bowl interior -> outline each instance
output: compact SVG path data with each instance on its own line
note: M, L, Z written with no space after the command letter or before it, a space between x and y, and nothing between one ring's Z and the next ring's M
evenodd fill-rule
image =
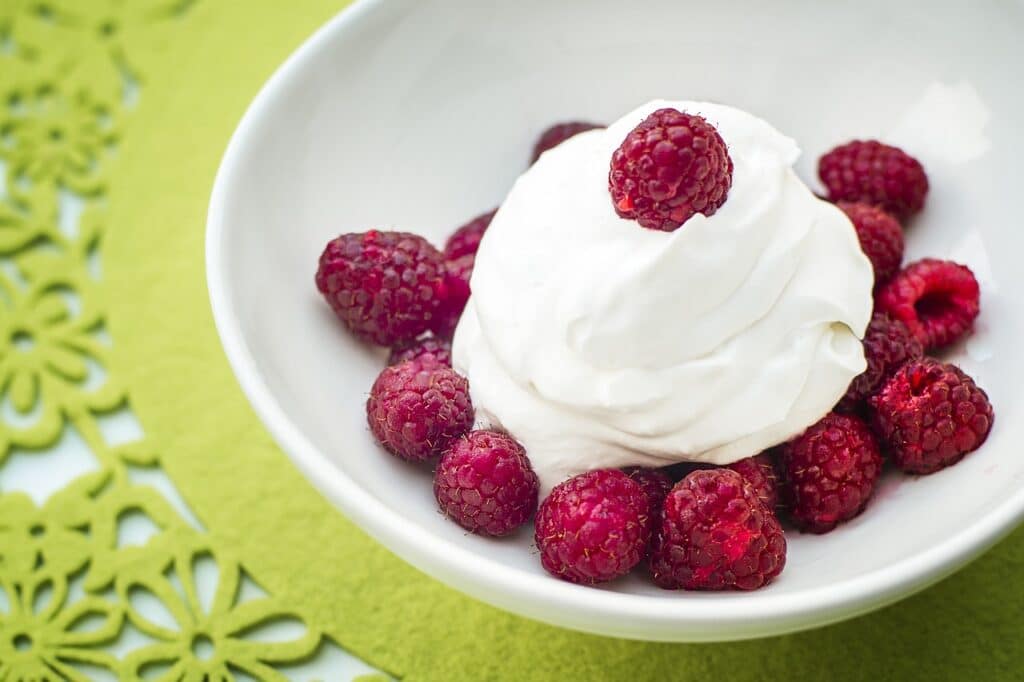
M1017 453L1024 365L1016 346L1024 325L1024 309L1011 301L1024 279L1017 262L1022 239L1008 208L1024 131L1018 124L1022 90L1010 84L1006 66L1022 63L1020 7L997 2L926 10L875 0L847 4L788 2L646 3L643 13L624 2L407 2L361 4L351 15L329 25L263 91L234 139L218 183L211 212L211 282L219 324L244 385L275 433L302 434L307 474L344 508L344 493L315 472L338 471L419 536L507 566L525 590L566 591L574 600L608 592L638 620L657 611L659 624L602 626L521 605L518 610L569 625L634 636L685 639L700 602L734 603L754 617L758 602L780 605L815 596L811 621L750 627L750 635L829 620L830 594L866 608L873 590L890 598L941 575L996 536L1019 510L1024 461ZM878 137L904 146L924 161L932 183L927 208L908 229L908 260L923 255L956 258L974 267L983 286L983 311L973 338L948 354L988 389L999 416L987 445L955 467L923 479L887 474L866 514L825 537L789 533L789 563L781 579L754 594L666 594L638 576L618 581L596 593L546 578L531 547L530 531L500 542L467 535L436 512L428 470L400 463L376 447L365 426L364 401L385 354L354 341L333 318L312 284L323 243L340 233L378 227L420 232L440 244L457 224L496 205L527 163L531 145L542 128L561 119L610 120L652 97L719 100L757 113L797 140L804 151L798 170L811 183L816 158L829 147L854 137ZM428 569L457 583L439 557ZM1013 496L1017 506L993 521L997 508ZM379 527L370 530L403 553Z

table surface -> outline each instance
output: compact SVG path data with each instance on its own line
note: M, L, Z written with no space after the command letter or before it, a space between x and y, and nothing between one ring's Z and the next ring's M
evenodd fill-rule
M0 679L129 679L163 668L168 679L349 679L383 670L402 679L880 679L1014 679L1024 664L1024 651L1014 634L1024 622L1024 531L1018 530L994 550L945 582L876 614L811 632L758 641L711 645L641 643L593 637L530 622L468 599L400 562L339 515L306 483L268 437L239 391L220 349L206 297L203 257L205 210L219 158L243 110L270 73L301 41L346 4L341 0L246 0L57 0L48 4L11 0L0 4L0 87L6 103L0 117L0 576Z

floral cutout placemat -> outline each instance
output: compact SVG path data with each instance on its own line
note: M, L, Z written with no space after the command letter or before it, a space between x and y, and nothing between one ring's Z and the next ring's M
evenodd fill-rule
M153 84L147 78L154 62L166 58L168 48L189 35L194 3L184 0L120 0L80 1L6 0L0 4L0 336L0 680L170 679L174 680L287 679L299 663L325 651L322 632L257 585L234 555L194 518L173 491L162 492L150 483L162 476L160 448L138 422L127 387L112 369L116 345L108 327L107 293L101 288L110 205L124 186L109 179L124 146L132 144L123 127ZM334 669L360 670L347 663Z
M0 680L123 679L196 680L298 679L294 666L333 641L381 669L403 679L955 679L1011 679L1024 663L1024 651L1013 635L1024 623L1024 532L1018 531L984 558L938 586L876 614L822 630L753 642L707 645L641 643L587 636L524 620L470 600L405 565L345 520L308 485L273 444L241 395L219 347L206 296L203 256L205 213L213 177L229 136L260 85L299 43L346 3L334 0L0 0L0 162L3 172L0 206ZM87 452L92 464L68 479L43 500L18 488L18 471L62 445ZM126 543L124 526L135 519L150 528L143 542ZM151 485L166 474L185 500L180 502ZM348 679L339 671L322 679Z

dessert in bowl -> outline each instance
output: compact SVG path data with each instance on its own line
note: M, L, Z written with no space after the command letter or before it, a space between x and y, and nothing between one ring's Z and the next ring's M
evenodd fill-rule
M726 464L764 450L803 430L835 405L865 363L859 342L871 313L872 270L843 211L815 196L790 168L800 153L795 143L757 117L728 106L705 103L655 101L627 113L611 126L578 134L542 155L516 182L491 222L476 258L471 297L453 342L455 367L468 377L477 411L524 442L545 489L584 470L609 466L662 466L680 461ZM661 109L699 116L719 133L731 164L729 189L712 215L697 212L672 231L648 228L617 214L608 179L613 154L636 125Z
M440 512L469 532L500 538L528 523L539 502L534 535L543 568L565 581L593 585L620 578L645 562L653 582L669 590L752 590L767 586L785 567L786 543L780 517L806 532L827 533L866 510L886 456L907 474L930 474L957 463L987 440L995 415L986 393L957 366L924 356L968 335L980 310L980 288L970 267L950 261L926 258L900 269L904 246L901 223L923 209L929 185L923 165L903 150L874 140L849 142L823 154L817 166L829 200L814 195L790 168L800 154L795 142L751 114L727 106L694 101L652 101L606 127L559 123L540 136L531 168L520 176L499 209L480 215L454 232L441 253L420 235L398 231L347 232L329 241L319 259L315 284L344 327L364 342L392 347L388 365L374 382L366 408L368 428L391 455L413 462L437 461L433 486Z
M599 90L596 74L577 86L573 108L566 102L540 116L523 116L524 104L508 105L506 99L479 103L480 109L472 109L473 99L461 100L473 113L491 113L486 125L475 128L462 116L457 124L440 121L429 107L423 109L422 120L432 123L417 136L421 147L405 145L402 154L381 151L381 141L372 134L363 142L329 122L339 116L349 121L361 111L377 111L386 93L376 91L375 109L322 92L311 116L300 115L281 98L303 92L354 46L341 40L371 35L397 16L373 3L342 19L290 62L262 96L232 144L220 176L211 211L210 268L215 309L228 352L250 397L272 430L299 465L325 493L368 530L411 561L476 596L529 615L566 625L610 634L667 639L719 639L777 632L834 620L886 602L946 573L1008 529L1016 514L1015 499L979 472L993 464L1011 467L999 453L999 440L1005 437L1006 414L1015 408L1006 384L992 373L982 373L984 360L975 361L960 348L944 354L942 360L960 362L988 390L1001 416L986 445L954 467L921 479L902 477L893 472L876 482L877 475L867 475L868 481L850 479L863 499L871 499L868 510L827 535L810 535L786 526L786 567L767 586L753 593L662 591L644 578L644 562L638 559L631 575L608 582L603 589L568 584L546 575L531 550L532 529L528 520L510 537L498 540L467 534L437 512L432 466L409 466L374 446L366 422L366 394L384 364L384 357L345 331L310 290L309 277L323 244L340 233L359 234L368 228L386 226L388 231L412 231L424 234L440 247L460 218L504 202L481 241L469 309L476 316L486 304L494 317L494 300L503 296L500 287L483 284L491 271L523 274L528 260L518 260L519 253L500 253L496 244L515 242L515 214L505 222L509 202L501 200L524 165L532 141L546 124L571 115L613 122L645 98L607 92L600 107L585 103ZM779 331L760 338L791 351L792 330L807 326L808 347L822 352L807 352L793 365L826 369L830 378L809 384L793 381L787 394L782 383L756 413L745 417L765 420L761 427L738 424L733 418L715 429L687 430L665 421L650 423L632 421L642 410L618 410L621 420L588 416L591 409L615 411L614 397L639 395L619 391L601 396L600 389L569 396L558 391L573 384L556 374L535 372L550 354L531 355L530 349L489 339L487 344L470 342L472 327L464 315L455 336L454 365L468 376L467 395L471 395L483 427L506 430L513 443L488 443L489 452L500 450L511 461L517 459L519 442L538 477L538 503L561 478L577 473L577 465L558 460L556 444L564 437L584 449L596 443L609 446L600 456L614 457L616 452L665 460L702 460L701 455L754 435L748 450L703 459L721 464L780 442L816 423L865 364L859 338L865 334L872 298L871 263L855 250L858 236L852 225L859 220L842 215L864 210L831 205L815 198L801 182L780 193L824 216L802 227L785 224L795 232L809 233L808 244L817 244L817 224L834 225L825 241L846 257L821 259L847 273L856 296L843 287L829 293L829 277L792 299L769 286L749 288L753 304L773 310L779 301L796 311L778 317ZM560 327L573 358L603 371L585 378L600 386L627 356L620 354L623 339L644 351L632 370L684 367L687 361L700 356L700 350L684 346L708 341L709 336L687 336L686 329L647 322L660 305L677 306L692 305L690 322L700 322L700 301L678 301L669 296L614 296L622 285L650 293L644 282L673 271L642 267L662 257L695 258L692 249L657 248L668 244L687 243L701 235L701 222L710 223L744 206L749 193L737 191L743 179L742 147L725 125L708 114L709 123L719 125L728 150L735 146L730 191L713 215L690 215L674 231L662 232L618 215L631 207L613 199L608 183L610 158L606 157L598 174L606 202L600 223L589 227L597 237L612 224L631 228L622 238L655 245L645 255L643 245L616 256L630 268L629 277L594 277L574 284L591 287L593 295L562 285L555 296L529 291L541 331ZM708 65L709 79L675 77L670 69L662 70L643 87L649 93L697 96L738 104L762 114L758 118L775 122L810 151L811 163L831 146L854 137L883 137L878 131L869 106L841 125L826 125L833 114L807 114L812 107L804 99L798 105L767 99L760 105L738 91L739 84L711 88L710 81L727 83L728 64ZM988 207L976 204L968 169L953 163L933 165L926 157L925 164L933 182L926 210L907 225L908 265L929 254L949 261L949 236L963 236L964 226L954 224L959 205L982 214ZM835 422L803 435L807 440L783 447L774 460L792 463L815 455L813 444L839 429L863 466L859 471L870 471L876 457L859 427L849 425L855 417L838 415ZM549 431L516 433L513 423L519 409L545 415L551 405L568 408L580 422L598 423L615 437L592 439L589 426L562 432L548 440ZM969 262L982 281L983 312L972 340L998 346L999 333L989 331L985 316L997 315L1002 329L1013 330L1015 317L1002 305L993 287L985 288L1000 259L992 254L993 266L987 270ZM766 505L759 492L749 496L745 474L718 469L687 475L692 494L698 494L703 481L716 476L731 484L734 493L763 518ZM472 158L460 146L445 163L445 168L463 168L461 177L422 175L450 146L439 143L453 129L477 138L466 140L465 149L477 149L485 140L493 143L488 153ZM928 521L943 504L943 496L969 489L964 504L975 523L964 520L963 532L949 536L949 524ZM778 269L765 268L764 276L785 279L819 262L799 257L814 249L807 245L780 256ZM494 166L495 179L480 180L476 199L460 201L460 209L435 208L443 186L463 198L473 178L484 176L485 162ZM525 401L509 400L503 391L494 398L477 394L488 385L486 375L524 387L541 380ZM791 504L787 514L802 515L791 522L808 530L823 531L830 522L814 515L813 505ZM513 196L543 167L554 174L559 151L573 148L560 145L544 155L516 186ZM543 28L518 10L509 10L508 20L525 31L547 31L568 25L557 21ZM595 130L563 143L589 147L588 137L604 140L609 156L623 140L607 141L608 130ZM245 273L274 273L272 286L260 286L257 298L242 283ZM675 330L682 343L674 345L654 331L630 337L629 327L647 323L654 329ZM288 311L288 324L261 322L257 310L267 306ZM933 281L938 266L925 261L909 272L904 279ZM786 425L786 419L806 386L811 388L806 414ZM614 477L613 483L595 482L601 489L616 487L623 499L634 497L637 488ZM772 171L784 178L792 161L781 142ZM632 464L655 466L661 462L607 459L594 468L604 471ZM376 172L389 179L376 194L365 162L382 158ZM502 374L473 369L479 358L501 360ZM925 369L938 382L961 381L951 370ZM742 268L738 252L735 272L720 273L724 279L733 274L739 283L757 267ZM661 430L685 445L652 446ZM714 409L733 409L728 396L740 395L729 389L724 399L707 403ZM762 317L734 317L728 324L751 328ZM420 16L448 16L449 9L435 6L418 10ZM282 162L298 177L279 189ZM713 302L717 279L711 278L699 296ZM480 335L491 334L504 327L478 319ZM894 314L907 299L902 288L891 296ZM341 161L344 156L361 158L363 164L357 173ZM714 327L718 306L708 305L705 327ZM809 300L818 298L827 310L808 315ZM515 300L516 284L510 282L502 305ZM458 25L478 27L468 9ZM875 336L882 339L896 332L876 324ZM610 25L593 40L612 39L615 34ZM625 434L646 439L642 447L623 440ZM635 120L622 125L623 137L643 121ZM796 168L806 180L815 174L799 162ZM680 509L682 493L669 499L674 513ZM643 388L646 382L626 375L622 380ZM574 255L591 247L595 239L575 246ZM757 346L762 358L784 357ZM1000 365L1011 377L1016 368L1012 361ZM720 221L724 232L743 221ZM584 265L592 263L600 248L594 246ZM649 404L657 404L659 396L677 397L672 394L656 392ZM589 48L580 46L588 60L598 59ZM490 305L474 300L490 291ZM906 467L928 466L907 457ZM444 93L436 93L439 110L443 112ZM746 355L734 355L729 364L746 361ZM743 337L735 328L721 338ZM616 11L603 8L599 16L613 17ZM861 507L859 498L851 503L851 515ZM902 207L885 206L890 213L902 213ZM327 142L312 146L301 141L315 139ZM749 175L760 183L768 172ZM896 532L895 528L914 527L914 533ZM360 82L346 81L360 95ZM243 224L249 227L244 240L238 232ZM552 521L542 504L542 522ZM731 587L761 587L744 581ZM930 81L918 82L918 91L925 91ZM916 155L929 153L909 146L907 150ZM754 262L765 252L751 250ZM388 200L396 193L401 194L401 203ZM647 373L656 380L664 372L652 371ZM647 257L629 264L630 255ZM525 121L530 130L517 137ZM708 392L721 389L706 381ZM308 228L309 222L332 223ZM953 336L964 339L966 327ZM888 115L899 116L904 109L895 109ZM603 62L601 70L614 67L610 62ZM609 250L623 243L610 240ZM875 216L864 223L885 221ZM291 140L286 146L274 136ZM569 365L555 369L575 372ZM458 429L469 428L463 418ZM739 399L734 409L744 410ZM382 123L382 136L390 129ZM669 470L677 478L684 472ZM338 188L346 188L340 200ZM559 275L556 265L549 273ZM396 354L411 352L403 347ZM704 438L706 445L694 446Z

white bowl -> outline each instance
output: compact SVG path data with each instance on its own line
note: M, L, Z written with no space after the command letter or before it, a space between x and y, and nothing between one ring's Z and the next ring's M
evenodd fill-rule
M956 570L1008 532L1024 513L1021 400L1024 311L1008 294L1022 290L1021 233L1015 209L1024 131L1018 124L1023 96L1012 66L1024 62L1019 11L999 1L923 8L882 0L845 3L675 2L543 2L406 1L361 3L337 17L306 42L261 90L230 142L214 187L208 226L208 276L213 307L224 347L246 395L281 446L327 498L397 555L455 588L510 611L559 625L613 636L676 641L728 640L781 633L848 618L897 600ZM325 242L342 232L390 226L420 232L438 243L465 219L496 205L526 163L533 140L548 123L575 118L608 121L654 97L718 100L749 109L797 139L805 151L799 170L810 179L817 155L850 137L883 136L922 157L933 181L928 207L909 230L909 259L926 254L965 260L976 269L983 286L983 312L973 339L950 354L988 390L999 414L988 444L956 466L926 478L887 474L866 513L827 536L789 534L788 566L778 581L754 593L662 592L638 574L597 589L563 583L542 572L527 529L502 542L468 535L436 512L428 470L399 462L376 446L365 426L364 401L384 354L356 342L339 325L312 285L317 258Z

